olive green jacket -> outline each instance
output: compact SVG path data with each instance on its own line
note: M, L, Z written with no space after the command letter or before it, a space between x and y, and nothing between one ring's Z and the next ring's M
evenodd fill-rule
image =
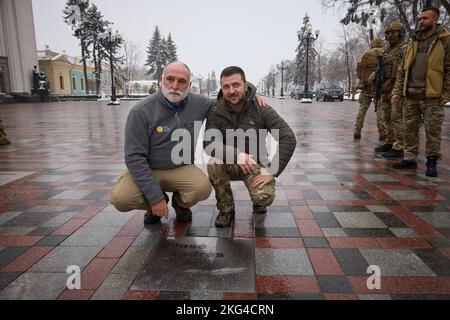
M438 27L438 33L436 38L430 46L427 58L427 64L426 81L425 96L428 98L440 98L443 100L450 100L450 34L444 27ZM403 59L397 71L397 79L393 90L392 95L402 95L406 96L408 87L408 82L410 75L410 69L414 62L418 45L418 32L414 38L406 47Z
M251 155L259 163L268 167L268 171L276 177L280 175L286 167L296 148L296 138L294 132L290 127L278 114L275 110L270 107L260 107L254 99L256 93L256 89L253 85L249 84L249 86L244 106L240 113L235 113L230 106L221 95L217 103L208 114L204 139L204 144L205 152L209 155L220 159L226 163L230 164L232 163L236 164L237 156L241 151ZM269 162L266 142L266 138L268 131L278 142L278 149L273 158ZM239 131L246 136L245 145L238 145L236 139L229 139L226 132L238 135ZM208 148L214 141L214 146L219 144L223 148L220 153ZM215 135L213 140L206 133L212 129L216 129L216 133L220 133L217 138ZM230 160L230 155L234 156ZM277 165L274 165L278 159ZM278 134L274 131L277 129Z

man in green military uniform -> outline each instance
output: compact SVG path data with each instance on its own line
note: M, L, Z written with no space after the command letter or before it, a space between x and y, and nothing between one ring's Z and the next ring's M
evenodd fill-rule
M362 89L359 98L359 109L356 120L354 131L354 139L361 139L361 132L364 125L366 114L375 95L375 85L372 78L370 80L370 75L376 70L376 66L378 62L378 58L382 55L383 49L383 40L378 38L377 38L372 41L370 49L365 52L357 66L357 75L360 80L360 84L359 88ZM382 113L380 108L376 108L377 114L377 126L378 128L380 141L384 141L386 136L386 129L382 121Z
M0 116L0 145L7 145L11 143L7 137L3 124L3 120Z
M295 134L286 122L270 107L260 108L253 98L257 89L246 82L245 73L241 68L233 66L224 69L220 77L222 98L221 96L216 105L210 112L207 119L204 141L205 152L212 157L208 165L209 178L215 191L219 213L215 222L216 227L230 227L234 219L235 214L233 194L230 185L230 181L240 180L244 182L249 192L253 205L253 213L262 214L267 212L266 207L271 205L275 198L275 178L281 174L287 165L296 147L296 141ZM268 131L279 142L278 150L269 164L266 141Z
M386 140L384 145L375 148L375 152L382 152L382 155L387 158L403 158L404 138L403 109L403 99L400 99L398 103L391 104L391 94L396 81L396 72L403 56L404 45L403 40L405 32L403 26L400 22L393 22L386 27L385 31L386 39L389 44L389 48L383 52L383 82L381 88L382 95L381 100L381 106L383 118L383 122L386 127Z
M444 119L444 106L450 99L450 33L438 23L439 17L439 10L435 8L424 8L419 15L419 29L405 49L404 56L398 71L396 83L393 90L392 103L398 103L401 95L405 96L404 114L405 122L405 141L404 156L402 161L393 165L393 169L417 169L417 160L419 145L419 133L421 116L423 118L426 134L426 147L427 167L426 176L437 177L437 162L440 157L441 137L442 124Z

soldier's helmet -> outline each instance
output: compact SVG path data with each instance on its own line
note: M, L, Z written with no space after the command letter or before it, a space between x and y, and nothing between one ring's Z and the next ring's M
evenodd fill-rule
M383 39L377 38L376 38L372 40L371 45L372 48L383 48L384 43Z
M404 25L397 21L395 21L391 23L385 28L385 33L394 31L398 31L400 39L404 38L405 30Z

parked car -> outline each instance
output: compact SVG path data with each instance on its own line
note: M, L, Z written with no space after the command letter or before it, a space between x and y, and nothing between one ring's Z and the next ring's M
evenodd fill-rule
M340 85L335 83L329 82L322 82L315 88L316 99L318 102L321 98L324 101L334 101L334 99L338 99L339 101L343 101L344 90L343 89Z
M306 97L305 94L305 86L303 85L295 85L291 92L291 98L296 99L300 99L307 98L312 99L313 97L313 91L310 86L308 89L308 93Z

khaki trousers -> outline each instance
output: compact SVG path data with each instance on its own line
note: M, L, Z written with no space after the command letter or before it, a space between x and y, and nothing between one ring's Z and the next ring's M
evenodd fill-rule
M199 202L207 199L212 191L211 185L207 176L196 165L186 165L179 168L168 170L153 170L152 174L163 192L173 192L173 198L179 206L186 208L190 208ZM135 183L129 171L125 171L119 179L118 183L112 192L111 197L111 202L120 212L128 212L134 210L148 210L150 206L144 195Z

